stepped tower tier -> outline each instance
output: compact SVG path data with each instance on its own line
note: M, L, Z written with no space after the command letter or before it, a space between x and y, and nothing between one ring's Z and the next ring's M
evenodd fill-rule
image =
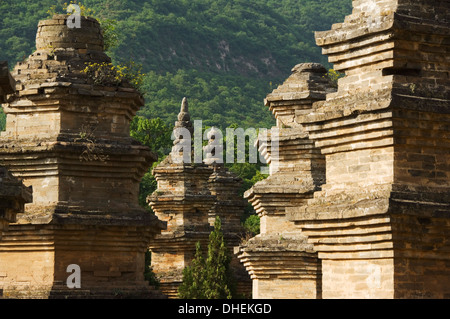
M151 296L152 292L144 278L144 255L150 240L165 227L163 223L138 205L139 182L146 171L157 158L155 154L129 136L130 121L144 102L143 98L114 68L109 57L103 51L103 39L99 24L95 19L81 17L81 28L68 28L66 15L55 15L52 19L39 22L36 40L36 51L24 61L17 64L12 74L16 82L15 93L8 95L4 109L7 116L6 131L2 133L0 159L13 175L22 179L26 186L33 186L33 202L26 205L25 212L17 216L17 222L11 226L9 234L0 243L0 271L7 274L3 282L3 291L13 297L90 296L114 296L113 291L118 290L134 295ZM66 286L67 266L77 264L81 270L81 289L69 291Z
M194 130L192 125L188 108L188 102L185 97L182 102L179 115L174 128L174 146L171 153L152 171L158 183L158 188L148 199L149 204L155 212L156 216L163 221L167 222L167 229L156 236L155 240L150 247L152 254L152 266L153 270L161 282L161 290L170 298L177 298L179 286L182 282L184 268L188 266L194 257L196 250L196 243L201 242L202 251L206 253L209 240L209 236L213 228L216 215L221 218L224 239L231 253L233 247L239 244L243 231L240 221L246 205L242 197L238 193L242 180L230 172L212 156L208 156L203 163L194 163L193 136ZM237 286L238 293L251 295L251 281L242 265L234 257L231 267L235 277L239 282ZM210 143L206 148L215 148L211 144L214 139L211 134ZM214 154L214 150L210 150L207 154Z
M336 70L345 73L338 81L337 92L327 92L325 100L313 102L309 110L297 109L279 114L280 120L294 129L288 134L293 142L295 136L304 134L325 159L324 181L303 203L290 201L270 210L266 208L272 199L287 198L273 195L273 190L257 191L263 184L257 185L248 193L249 199L260 207L260 214L269 216L269 211L284 213L269 225L281 224L297 236L301 236L319 259L321 298L446 298L450 297L449 246L448 236L450 228L450 151L449 147L450 95L450 5L449 1L369 0L353 0L353 13L346 17L344 22L333 25L331 31L316 32L316 41ZM290 152L281 148L284 140L280 137L280 166L290 163L287 159ZM250 246L242 248L242 258L250 267L253 261ZM271 285L270 271L259 268L255 276L268 280L267 287ZM300 291L295 285L284 286L284 293L294 295ZM293 166L302 161L295 159L289 167L293 167L293 175L301 171ZM274 296L268 287L264 289L264 296L268 298ZM276 234L281 227L269 230L269 234ZM267 179L267 185L276 177L277 173Z
M254 207L260 218L261 233L239 247L239 257L253 278L253 294L255 298L317 298L321 296L320 273L320 264L317 253L307 239L289 219L287 215L287 209L304 205L325 182L325 158L300 124L295 122L296 114L306 114L310 112L314 103L325 99L327 93L335 92L326 75L327 71L322 65L314 63L306 63L295 66L290 77L266 98L265 103L277 118L277 127L273 128L265 140L261 135L259 142L259 150L270 164L271 175L266 179L257 183L244 195Z
M193 154L192 149L193 128L188 108L188 101L185 97L182 102L179 115L174 127L174 146L171 153L153 170L158 186L156 191L148 198L148 202L158 218L167 223L167 229L157 236L150 247L152 254L152 268L160 281L162 292L171 298L176 298L178 293L178 287L182 282L183 270L194 257L196 243L200 242L204 251L207 247L209 235L212 229L208 219L209 212L214 203L214 198L208 190L208 180L214 169L202 164L193 164L192 158Z
M32 192L31 187L25 187L21 181L11 175L7 169L3 166L0 166L0 240L4 231L7 231L9 223L12 223L16 221L16 215L23 212L25 203L30 203L32 200ZM15 82L8 69L8 65L6 61L0 61L0 102L4 102L7 94L14 94Z
M310 114L298 114L297 118L326 158L326 183L304 207L288 208L288 214L314 246L322 260L324 297L417 298L447 298L449 294L450 273L444 266L450 258L447 236L450 229L450 155L448 122L450 118L450 84L448 75L450 70L450 2L442 1L371 0L367 1L353 1L353 13L342 23L334 25L330 31L316 33L317 42L337 70L346 73L339 81L337 93L329 94L324 103L316 104ZM350 274L357 271L366 279L364 285Z

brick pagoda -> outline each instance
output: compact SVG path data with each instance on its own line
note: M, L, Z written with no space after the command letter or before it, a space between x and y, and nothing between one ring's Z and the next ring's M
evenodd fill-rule
M81 17L81 29L67 27L67 15L55 15L52 19L39 22L36 40L36 51L23 62L17 64L12 74L16 82L15 93L8 96L4 109L7 116L6 131L1 134L0 159L13 175L22 179L25 185L33 187L33 202L26 205L24 213L20 214L0 242L0 270L3 295L12 298L41 298L64 297L84 298L137 296L146 298L155 293L144 279L144 256L150 241L166 225L137 205L140 179L157 157L147 148L130 138L129 133L130 121L144 102L141 94L124 81L114 82L101 78L102 70L93 75L83 72L89 64L108 65L112 60L103 52L103 39L99 24L95 19ZM69 289L65 283L70 274L66 268L73 263L81 268L81 289Z

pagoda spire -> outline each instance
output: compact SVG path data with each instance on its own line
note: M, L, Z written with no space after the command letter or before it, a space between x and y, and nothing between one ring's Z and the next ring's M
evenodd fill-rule
M178 115L178 119L175 123L175 129L179 127L187 128L190 132L192 127L192 134L193 128L189 111L188 100L185 96L182 101L180 111Z

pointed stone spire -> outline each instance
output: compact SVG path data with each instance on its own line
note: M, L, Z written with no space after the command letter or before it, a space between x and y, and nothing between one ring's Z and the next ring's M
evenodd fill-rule
M193 136L194 128L190 119L190 114L188 108L188 101L186 97L184 97L181 104L180 112L179 114L173 130L173 139L174 139L172 151L171 156L174 162L181 163L191 163L192 159L192 154Z
M191 121L190 112L189 114L188 99L184 97L181 104L180 112L177 119L179 119L175 122L175 126L174 130L178 128L184 128L188 129L191 134L193 133L193 126Z
M188 101L186 97L184 97L182 101L180 112L178 116L178 121L190 121L190 116L188 108Z
M211 195L208 186L209 178L213 170L205 165L191 165L192 159L192 146L193 128L190 118L187 98L183 98L180 111L173 132L174 143L171 153L159 164L152 171L158 184L158 188L147 200L155 214L160 220L167 222L167 229L155 237L155 241L149 247L152 253L152 268L160 283L160 290L170 298L176 298L178 287L182 282L183 270L194 257L196 243L201 241L202 247L207 247L208 238L212 228L208 220L208 215L215 202L215 197Z
M208 145L203 148L206 154L206 157L203 162L207 165L213 165L216 169L223 166L223 150L222 135L220 131L216 127L212 127L207 134L208 140Z

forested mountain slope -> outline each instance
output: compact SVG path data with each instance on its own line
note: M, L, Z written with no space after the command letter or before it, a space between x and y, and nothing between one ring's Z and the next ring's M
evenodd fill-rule
M185 95L190 99L191 111L194 119L202 119L206 125L215 125L223 128L233 124L243 127L270 127L273 123L272 115L263 107L263 99L274 87L286 78L295 64L303 62L318 62L328 64L314 41L314 31L327 30L333 23L342 21L345 15L351 11L351 0L146 0L84 0L83 4L94 11L97 18L116 20L117 45L108 52L116 63L127 63L132 60L142 65L142 71L146 73L143 87L146 97L146 106L139 113L149 118L159 117L171 125L176 118L181 100ZM34 49L34 40L38 21L47 17L49 8L55 4L61 13L64 1L46 0L0 0L0 60L8 60L11 67L18 61L29 55Z

